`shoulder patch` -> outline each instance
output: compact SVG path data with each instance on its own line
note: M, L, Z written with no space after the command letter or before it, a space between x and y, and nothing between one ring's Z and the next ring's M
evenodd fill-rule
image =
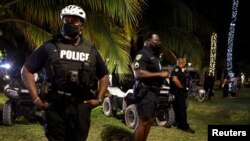
M180 70L177 68L175 68L175 72L178 72Z
M136 60L140 60L142 56L142 54L138 54L136 57Z
M139 67L139 63L137 62L135 62L134 67L134 68L138 68Z

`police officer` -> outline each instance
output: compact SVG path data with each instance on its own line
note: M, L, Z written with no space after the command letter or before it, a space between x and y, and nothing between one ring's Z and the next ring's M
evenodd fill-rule
M63 24L60 36L48 41L35 50L26 61L22 68L21 74L23 81L29 92L34 104L40 109L45 111L45 135L49 141L85 141L87 138L90 126L90 119L91 109L101 104L108 86L108 70L96 47L91 43L83 39L82 36L83 26L86 19L85 12L79 6L73 5L69 5L62 9L61 14L60 14ZM35 83L33 75L34 73L44 68L48 81L51 85L49 93L45 100L40 98ZM96 86L98 81L98 90L93 87ZM97 91L96 96L94 95L93 91Z
M170 83L171 91L175 96L175 100L173 104L173 108L175 113L175 117L177 128L187 132L194 133L196 132L194 130L190 128L189 124L187 122L187 111L186 100L188 95L187 94L186 77L184 72L184 68L186 64L186 60L183 58L178 58L177 61L177 66L172 70L171 75L171 79Z
M160 64L159 60L156 55L158 53L160 45L160 40L159 35L154 32L148 32L144 37L144 46L137 54L133 63L134 74L136 79L135 85L134 86L134 90L136 105L139 117L139 122L135 130L134 137L135 135L135 141L146 141L148 135L151 127L152 122L155 116L157 99L157 93L159 93L159 89L162 85L166 79L169 74L168 71L163 71Z

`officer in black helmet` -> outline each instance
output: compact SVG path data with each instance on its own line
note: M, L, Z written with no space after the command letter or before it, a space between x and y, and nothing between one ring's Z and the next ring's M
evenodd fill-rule
M82 36L83 26L86 19L85 12L79 6L73 5L69 5L61 10L61 17L63 24L61 32L61 35L46 42L34 51L26 61L22 68L21 74L24 83L27 88L34 103L38 108L45 111L45 135L49 141L85 141L87 138L90 126L90 119L91 109L101 104L108 86L108 70L100 54L96 48L95 45L83 39ZM46 99L42 99L39 95L36 87L33 75L34 73L44 68L46 74L47 82L51 84L50 90Z

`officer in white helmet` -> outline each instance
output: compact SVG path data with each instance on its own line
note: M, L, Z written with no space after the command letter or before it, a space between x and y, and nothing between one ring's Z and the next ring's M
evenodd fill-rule
M50 141L85 141L87 138L90 126L90 121L91 109L101 105L108 86L108 70L100 54L94 44L82 38L83 25L86 19L86 15L84 11L81 7L74 5L69 5L62 9L60 16L63 23L60 35L46 42L35 50L26 61L22 68L21 74L23 81L29 92L35 106L40 109L45 111L44 124L46 137ZM41 96L42 91L37 90L33 74L43 69L44 70L47 80L46 80L50 87L49 88L45 95Z
M63 21L63 25L61 33L65 38L75 40L79 38L80 35L81 37L83 26L83 24L86 19L86 15L82 8L78 7L80 6L72 5L68 5L70 6L67 6L63 9L62 10L60 16Z

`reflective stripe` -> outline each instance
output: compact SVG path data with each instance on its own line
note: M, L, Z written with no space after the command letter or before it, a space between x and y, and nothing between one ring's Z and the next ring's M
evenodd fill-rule
M169 91L167 90L160 90L160 94L169 94Z
M58 90L57 93L61 95L71 96L73 94L70 93Z

